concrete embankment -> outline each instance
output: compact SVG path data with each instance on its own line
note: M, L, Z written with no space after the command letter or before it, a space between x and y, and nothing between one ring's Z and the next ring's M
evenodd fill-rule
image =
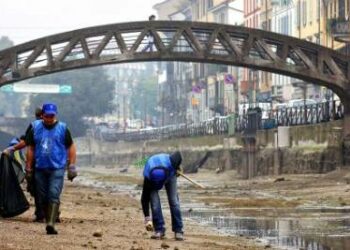
M314 173L324 173L333 170L342 165L343 160L342 137L342 121L332 122L306 126L282 127L277 129L258 131L256 138L256 145L254 150L255 164L254 176L291 173L295 174ZM241 134L234 137L214 136L182 138L161 141L117 142L109 142L88 138L77 138L80 165L108 165L126 167L152 154L160 152L172 152L179 149L184 156L183 166L188 170L192 170L193 166L206 157L202 167L219 171L234 169L244 176L246 171L246 163L247 154Z

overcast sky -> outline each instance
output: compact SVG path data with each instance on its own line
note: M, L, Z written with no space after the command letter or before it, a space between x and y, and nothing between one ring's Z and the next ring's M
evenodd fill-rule
M23 43L31 40L54 34L76 29L106 24L135 21L148 20L148 16L152 14L156 14L156 12L152 7L156 4L165 0L62 0L58 1L44 0L4 0L0 2L0 36L7 36L17 44Z

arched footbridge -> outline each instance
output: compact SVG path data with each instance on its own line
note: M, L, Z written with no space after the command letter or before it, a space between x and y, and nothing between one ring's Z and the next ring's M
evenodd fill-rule
M324 86L332 90L340 97L345 108L345 127L346 134L350 134L350 57L339 53L333 50L299 39L270 32L238 26L234 26L211 23L176 21L147 21L116 24L86 28L54 35L42 38L0 51L0 86L25 79L60 71L106 64L143 61L186 61L221 64L247 67L293 77L311 83Z

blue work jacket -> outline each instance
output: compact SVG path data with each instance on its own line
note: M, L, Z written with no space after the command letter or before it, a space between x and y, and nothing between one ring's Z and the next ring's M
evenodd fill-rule
M65 144L66 124L62 122L58 122L53 128L49 129L45 127L42 121L32 123L33 127L34 134L35 150L35 167L38 169L61 169L66 166L67 156L67 150Z

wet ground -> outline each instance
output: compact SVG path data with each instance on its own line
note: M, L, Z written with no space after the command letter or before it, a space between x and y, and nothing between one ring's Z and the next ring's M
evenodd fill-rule
M130 192L130 188L124 185L125 189L112 191L107 188L85 187L80 184L88 180L81 175L72 183L66 181L61 200L61 223L55 224L59 235L46 235L44 223L34 223L32 217L34 210L32 198L26 193L31 205L30 209L21 215L9 219L0 218L0 250L24 249L37 250L47 249L74 250L92 249L111 250L153 250L157 249L186 250L261 250L265 248L265 244L259 244L244 237L234 237L220 234L208 226L203 226L185 217L186 232L184 241L176 241L171 230L167 230L165 239L159 240L150 240L151 232L145 231L140 203L134 192ZM165 214L165 218L168 226L170 222L169 214Z
M350 249L350 171L342 169L326 174L314 175L289 175L269 177L260 177L249 180L241 180L234 170L217 174L213 171L203 170L196 174L188 175L207 187L203 189L198 189L182 178L179 179L179 190L183 216L204 226L209 226L214 229L220 234L227 235L234 235L254 239L256 243L283 249L306 249L311 250ZM101 187L116 192L127 193L139 200L142 179L140 169L131 167L121 173L119 168L108 168L98 167L83 170L79 180L81 184Z

